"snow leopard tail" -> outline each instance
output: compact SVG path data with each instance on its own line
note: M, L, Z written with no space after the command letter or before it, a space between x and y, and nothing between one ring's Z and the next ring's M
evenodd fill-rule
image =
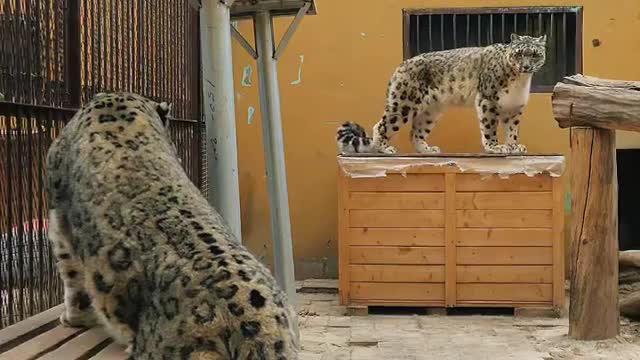
M371 137L368 137L363 127L356 123L352 122L344 122L337 130L336 140L339 152L343 154L362 153L376 153L377 151L374 145Z

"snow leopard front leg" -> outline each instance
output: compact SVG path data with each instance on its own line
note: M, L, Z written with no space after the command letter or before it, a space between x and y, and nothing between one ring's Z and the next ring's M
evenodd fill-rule
M503 144L498 144L497 136L498 122L499 118L498 113L498 104L495 102L479 94L476 100L476 110L479 118L482 138L482 142L485 152L495 154L505 154L510 152L508 146Z
M511 153L527 153L527 149L525 145L518 143L519 135L519 127L521 122L522 114L522 108L513 113L504 115L503 119L505 140L504 141L507 146L508 146Z
M97 323L97 319L92 305L92 301L85 287L85 270L81 260L73 251L70 241L71 236L70 225L62 210L56 209L49 209L49 215L48 236L52 245L57 267L64 284L64 309L60 317L60 321L64 326L71 327L91 327Z

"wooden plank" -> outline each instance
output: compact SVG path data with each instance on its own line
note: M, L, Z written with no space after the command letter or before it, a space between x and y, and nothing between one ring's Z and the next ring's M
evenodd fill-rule
M105 342L111 341L109 337L102 328L93 328L72 339L55 350L38 359L41 360L78 359L79 358L84 357L88 354L95 348L106 345Z
M552 265L553 259L551 247L461 247L457 249L457 264L460 265Z
M354 192L362 191L369 192L444 192L444 174L408 174L405 176L398 174L388 174L388 176L371 178L348 178L348 185L349 191Z
M393 282L416 283L443 283L445 280L445 270L443 265L418 266L414 265L350 265L350 280L354 282Z
M126 360L128 357L124 351L124 347L116 343L112 343L97 354L90 359L92 360Z
M381 228L349 228L349 244L357 246L368 245L391 246L444 246L444 229L440 228L395 228L391 229Z
M552 300L552 284L458 284L457 289L458 299L461 301L501 301L524 302L546 302Z
M504 229L496 228L492 229L472 228L459 228L456 232L457 246L540 246L549 247L553 245L552 229L542 229L520 228Z
M552 196L552 192L464 192L456 194L456 207L459 209L499 209L517 210L534 209L552 209L553 205Z
M553 178L553 225L552 229L553 233L553 261L554 265L553 272L553 302L555 307L560 308L564 308L565 298L565 274L564 229L564 219L565 215L564 206L564 186L562 178Z
M408 265L439 265L444 264L445 256L445 251L443 247L366 247L351 247L349 251L350 255L350 264L378 264L399 265L403 264Z
M347 206L347 201L349 194L347 184L347 177L343 174L341 170L338 170L338 240L339 251L338 255L339 259L339 295L341 305L347 305L349 301L349 283L350 285L348 265L349 267L349 251L350 243L353 239L350 237L351 233L349 230L349 212Z
M445 292L445 303L447 307L453 307L456 303L456 278L457 274L456 269L456 220L456 178L457 174L451 173L445 174L445 193L446 197L445 204L445 253L446 257L445 268L446 275Z
M351 282L352 299L357 300L390 300L413 301L436 300L444 300L444 284L412 283L381 283Z
M430 300L383 300L375 299L371 300L367 299L363 300L362 299L350 301L352 305L358 305L372 307L370 306L391 307L428 307L439 308L444 307L444 298L440 299ZM430 309L425 309L428 316Z
M502 179L497 176L493 176L483 179L481 175L477 174L459 174L456 180L456 188L458 192L485 192L489 191L510 192L518 192L551 191L552 188L550 176L540 176L530 177L524 174L511 175L506 179Z
M464 228L491 228L495 227L510 228L551 228L553 223L552 218L553 215L552 210L457 210L457 226Z
M498 308L503 308L507 307L514 308L514 312L516 307L534 308L545 309L552 307L551 301L524 302L520 301L498 301L494 300L492 301L459 301L456 307L475 307Z
M0 355L0 360L22 360L33 359L47 352L60 346L78 334L86 330L87 329L65 327L60 325L26 342L19 345Z
M348 209L423 209L427 210L440 209L444 209L444 193L431 193L427 192L423 193L399 192L353 192L349 194Z
M552 283L553 277L552 266L523 265L513 266L506 266L500 265L496 266L488 265L462 265L457 267L457 282L460 283Z
M55 322L57 323L61 313L64 309L64 305L60 304L50 309L8 327L0 331L0 353L1 353L14 345L25 341L55 326L51 324Z
M349 223L350 227L369 227L376 228L385 227L389 228L402 227L433 228L444 227L444 211L440 210L349 210Z

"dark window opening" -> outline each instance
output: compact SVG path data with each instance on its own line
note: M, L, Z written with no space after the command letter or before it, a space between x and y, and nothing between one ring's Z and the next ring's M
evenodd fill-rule
M533 36L547 35L547 50L545 66L535 74L532 83L532 92L550 92L555 84L564 77L582 72L582 7L523 7L521 8L467 8L445 9L412 9L404 11L404 58L408 59L421 53L465 47L485 46L497 43L510 43L510 33Z
M640 169L637 165L640 161L640 149L618 149L617 154L618 201L618 224L619 250L623 251L628 250L640 250L640 222L637 221L638 213L637 207L640 202L640 189L638 185L640 182Z

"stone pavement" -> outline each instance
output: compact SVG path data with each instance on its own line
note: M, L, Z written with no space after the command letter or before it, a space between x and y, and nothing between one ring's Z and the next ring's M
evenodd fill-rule
M334 293L320 293L323 286L300 285L299 302L299 317L302 347L301 360L331 360L335 359L356 360L396 359L401 360L417 359L458 360L541 360L596 359L629 360L640 359L640 326L624 321L623 334L616 339L598 342L577 342L567 338L568 320L548 318L522 318L511 315L498 316L464 315L437 316L405 315L372 315L361 317L344 316L346 310L339 305L334 285L326 286L324 290ZM307 293L308 288L316 293Z

